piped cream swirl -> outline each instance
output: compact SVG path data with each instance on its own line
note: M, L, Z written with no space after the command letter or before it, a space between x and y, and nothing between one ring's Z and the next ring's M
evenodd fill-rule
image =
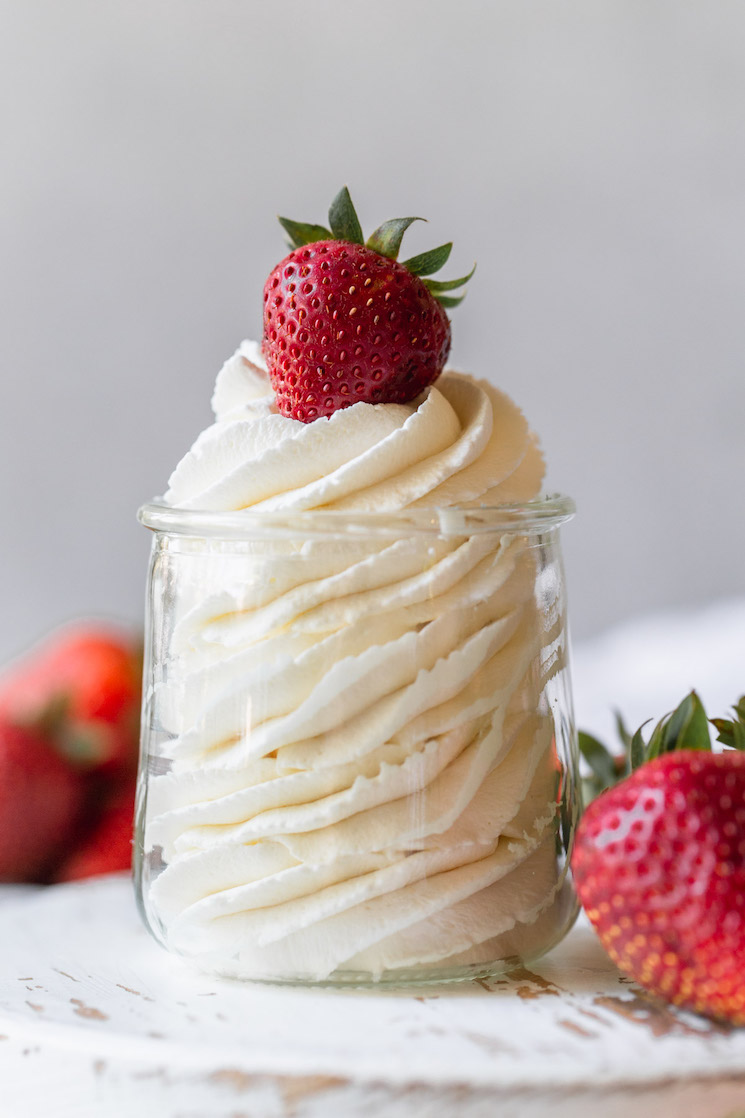
M198 556L169 558L180 566L166 674L154 694L155 719L165 738L166 773L150 780L145 847L160 850L164 865L146 901L174 949L245 977L324 979L338 970L371 972L497 958L505 937L545 912L557 883L554 837L556 774L551 747L553 725L542 698L545 683L562 664L561 618L547 626L535 605L535 560L524 539L487 533L468 538L443 533L397 538L256 542L244 548L214 543ZM219 372L213 398L215 423L201 434L170 478L166 502L187 510L394 512L419 508L474 507L527 500L536 495L543 476L543 458L520 410L488 383L449 371L410 405L360 403L306 425L277 414L257 345L245 342Z

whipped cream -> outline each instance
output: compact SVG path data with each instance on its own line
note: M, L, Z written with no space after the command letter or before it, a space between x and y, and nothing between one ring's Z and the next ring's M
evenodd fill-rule
M381 975L385 970L476 963L514 953L518 931L545 921L557 884L555 837L557 774L552 746L553 722L543 689L564 662L562 618L546 621L535 600L536 563L525 539L488 532L471 536L413 532L412 536L256 541L241 546L215 541L196 556L181 556L165 675L152 698L166 770L149 783L145 845L165 863L145 902L171 947L223 972L253 977L323 980L340 970ZM216 422L201 434L170 477L165 502L186 510L397 512L404 509L490 506L536 496L545 470L539 447L518 407L488 383L448 370L411 405L359 403L306 425L278 414L258 345L246 341L219 372L212 401Z

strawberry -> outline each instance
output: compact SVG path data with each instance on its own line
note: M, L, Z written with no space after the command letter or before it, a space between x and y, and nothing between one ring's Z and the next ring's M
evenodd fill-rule
M682 1007L738 1025L745 1025L745 754L733 751L712 753L705 711L694 691L658 726L645 746L639 730L627 743L637 766L631 774L590 803L577 831L572 867L579 897L606 950L621 970L651 992ZM739 700L736 723L714 720L722 738L742 736L736 728L745 722L745 700Z
M307 423L361 401L372 403L405 403L415 398L441 374L450 350L451 330L445 307L457 305L462 298L443 294L464 285L472 274L447 282L425 279L447 262L453 244L446 244L400 263L397 258L404 232L417 217L394 219L381 225L366 242L347 187L342 188L328 211L330 229L279 218L293 249L271 272L264 287L264 330L262 348L281 414Z
M6 672L0 682L0 711L14 720L43 726L60 748L83 767L109 775L132 771L136 763L141 687L141 660L138 647L130 637L115 627L98 623L84 622L63 627Z
M55 875L55 881L62 882L75 880L93 876L129 870L131 866L134 806L134 790L130 787L122 787L103 808L98 821L63 863Z
M81 777L37 730L0 718L0 882L44 881L74 836L83 808L85 791Z

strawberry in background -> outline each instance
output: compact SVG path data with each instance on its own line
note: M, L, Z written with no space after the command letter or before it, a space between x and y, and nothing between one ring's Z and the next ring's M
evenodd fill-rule
M47 880L62 849L70 848L76 837L85 812L86 790L83 779L43 736L32 728L16 725L0 717L0 882L33 882Z
M42 727L53 738L61 752L86 769L113 776L134 771L137 760L137 742L140 710L142 661L140 644L124 629L102 623L80 622L64 626L8 668L0 678L0 714L18 722Z
M58 882L70 881L129 869L131 863L134 802L134 789L126 786L116 790L106 801L94 825L73 848L70 854L56 871L53 879Z
M128 869L130 864L141 693L141 645L129 632L117 626L98 622L76 622L57 630L0 674L0 881L44 882Z
M708 719L698 695L692 691L671 714L662 719L645 742L641 727L632 737L618 720L627 755L613 756L592 736L580 733L580 748L592 772L588 791L601 792L588 808L577 830L572 867L579 897L606 950L621 970L650 992L677 1005L732 1025L745 1026L745 695L735 705L732 718ZM715 726L724 751L713 753L709 725Z

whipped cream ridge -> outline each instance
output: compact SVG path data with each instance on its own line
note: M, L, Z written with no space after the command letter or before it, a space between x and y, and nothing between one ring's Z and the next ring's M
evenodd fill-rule
M478 963L520 953L542 934L558 884L555 843L557 773L552 741L554 726L543 689L564 663L563 617L545 618L535 603L536 561L524 538L487 532L467 538L445 534L255 542L242 549L217 541L191 565L185 555L167 658L170 667L150 698L167 765L149 783L144 847L165 863L145 899L152 917L173 949L243 977L323 980L338 971L380 975L387 970ZM518 407L488 383L448 370L411 405L359 403L306 425L278 414L257 343L245 342L219 372L212 403L216 418L173 471L164 501L184 510L396 512L403 509L488 506L529 500L539 492L545 466L536 440Z

